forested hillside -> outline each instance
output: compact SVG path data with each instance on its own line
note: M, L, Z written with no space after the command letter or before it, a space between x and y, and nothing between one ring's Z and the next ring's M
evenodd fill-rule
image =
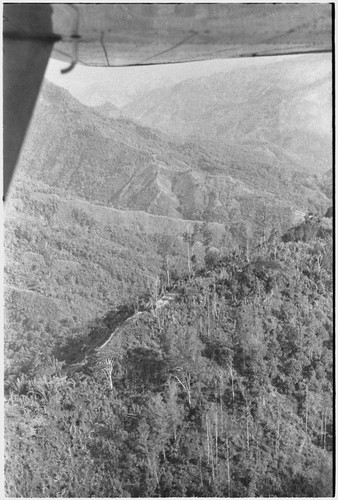
M22 176L13 187L9 204L6 208L5 229L5 256L6 337L10 346L13 335L20 337L20 343L5 362L13 365L16 372L27 359L27 352L33 342L36 355L50 353L57 343L82 331L86 324L121 302L137 300L138 296L151 289L156 278L165 266L170 253L170 268L179 274L187 268L186 257L186 245L183 240L183 234L187 229L193 231L193 222L153 216L144 213L123 212L100 205L96 205L71 197L60 189L51 188L45 184ZM224 228L219 224L213 224L211 228L215 237L224 233ZM199 260L203 260L204 250L200 249Z
M117 306L85 327L76 337L70 336L43 354L37 352L33 341L25 345L28 362L22 363L16 358L6 379L6 414L7 436L6 487L8 496L63 496L72 497L107 496L218 496L222 497L279 496L330 496L332 480L332 226L329 219L310 218L282 238L265 243L248 260L245 253L222 254L214 251L207 227L201 228L205 250L205 268L196 269L192 251L190 271L177 276L168 269L161 274L155 287L136 302ZM21 346L22 338L14 331L6 344L7 355L10 361ZM45 331L45 344L50 347L54 342L53 331Z
M5 207L5 356L6 494L13 497L176 497L331 496L333 431L332 406L332 186L331 151L322 117L330 97L316 105L328 89L328 71L321 76L311 63L307 72L308 86L297 85L297 64L279 89L280 67L274 67L270 83L266 71L248 80L246 70L182 82L159 93L145 93L133 107L119 109L109 101L109 89L103 85L108 103L91 108L80 103L66 91L45 80ZM130 100L132 95L121 91L117 98ZM237 115L230 111L242 95ZM93 104L101 86L92 89Z

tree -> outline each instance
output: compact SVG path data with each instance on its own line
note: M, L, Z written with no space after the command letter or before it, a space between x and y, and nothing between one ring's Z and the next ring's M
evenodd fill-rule
M188 268L189 276L191 276L192 260L192 251L194 244L195 244L197 235L195 231L191 232L190 233L187 229L183 234L183 239L186 243L187 244L187 248Z

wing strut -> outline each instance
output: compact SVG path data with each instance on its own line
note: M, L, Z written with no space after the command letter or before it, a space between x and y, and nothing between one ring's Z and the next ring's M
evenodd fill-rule
M54 42L60 38L52 35L52 7L48 4L21 4L4 4L3 61L3 125L4 129L3 138L3 200L7 193L35 105L48 61L53 48Z

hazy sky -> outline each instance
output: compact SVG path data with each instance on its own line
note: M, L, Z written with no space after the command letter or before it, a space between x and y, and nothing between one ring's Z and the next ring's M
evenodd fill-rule
M78 64L71 72L65 75L61 74L61 69L66 67L69 63L51 59L48 65L46 75L47 79L58 85L63 87L70 91L74 96L85 104L92 105L98 105L110 100L119 106L128 103L132 94L140 90L144 91L175 84L187 79L211 75L212 73L227 72L239 68L252 66L254 68L291 58L295 60L306 57L320 61L327 55L319 54L317 55L303 55L268 57L225 59L167 65L128 67L122 68L90 67Z

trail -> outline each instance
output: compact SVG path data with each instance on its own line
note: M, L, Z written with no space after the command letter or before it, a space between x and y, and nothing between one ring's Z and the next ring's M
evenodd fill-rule
M167 306L175 300L177 295L172 293L161 297L155 302L148 302L142 310L136 312L124 311L117 311L112 319L108 334L106 328L100 331L100 327L96 330L91 332L87 338L82 343L82 349L77 348L75 352L70 352L69 368L74 368L85 365L90 358L99 354L104 354L104 348L110 343L114 336L128 324L140 317L146 313L151 313L156 314L162 308Z
M12 285L6 284L4 288L7 289L11 289L20 292L26 293L30 293L42 295L38 292L34 290L28 289L23 288Z

